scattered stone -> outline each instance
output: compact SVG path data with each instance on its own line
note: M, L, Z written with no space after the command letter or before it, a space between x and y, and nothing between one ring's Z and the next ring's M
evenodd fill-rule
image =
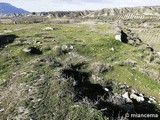
M116 50L112 47L110 50L114 52Z
M156 52L156 56L159 57L160 57L160 52Z
M41 52L38 48L34 47L29 47L24 49L23 48L23 52L31 54L42 54L42 50Z
M36 42L34 43L39 45L43 43L40 41L34 41Z
M74 50L74 47L72 45L68 44L60 46L59 45L55 46L55 49L58 55L65 54Z
M130 96L130 98L136 100L138 102L144 102L145 101L144 97L139 96L134 93L131 93Z
M115 34L115 39L119 41L121 41L121 34L117 34L116 36Z
M45 30L51 31L54 30L58 30L60 28L56 27L47 27L42 30Z
M127 92L123 94L122 97L126 99L126 102L132 102L132 101L129 97L129 93Z
M152 103L157 103L155 97L150 96L149 98L149 102Z
M109 109L107 108L103 108L101 109L102 113L103 111L107 111Z
M94 72L97 73L101 73L111 71L113 68L113 66L105 64L103 64L98 62L91 65L91 67L92 67Z
M104 88L104 89L107 93L109 90L108 88Z
M128 42L129 45L134 45L135 43L135 41L131 39L129 39Z
M147 44L146 48L150 50L152 52L154 52L154 49L150 46Z
M4 108L2 108L1 107L0 112L3 112L4 110Z
M139 96L143 97L145 96L141 93L140 92Z
M74 48L72 45L68 44L67 45L63 45L62 47L62 51L63 53L67 53L73 50Z
M70 107L75 108L79 107L79 105L78 105L74 105Z
M104 80L103 79L103 78L99 76L92 74L91 78L96 81Z
M122 30L121 31L120 27L117 27L115 28L115 32L116 36L115 34L115 39L119 41L123 41L122 40L121 36L122 38L122 32L121 34Z
M120 83L118 85L120 89L125 89L126 88L126 84Z
M131 102L127 102L126 98L123 97L117 94L112 95L108 100L105 100L109 102L107 103L110 103L115 106L116 106L120 107L118 108L125 111L129 110L133 110L134 108L134 103L129 100Z
M42 99L38 99L37 102L43 101L42 100Z

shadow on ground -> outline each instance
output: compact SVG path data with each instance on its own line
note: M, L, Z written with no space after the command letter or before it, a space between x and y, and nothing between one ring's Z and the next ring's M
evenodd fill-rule
M125 116L126 113L133 114L137 114L135 113L142 114L160 114L159 110L157 109L156 105L152 104L151 104L146 101L139 103L135 101L130 105L130 104L125 102L127 101L120 95L116 95L111 91L107 91L103 88L107 88L108 86L109 85L103 86L99 84L94 84L90 82L90 77L91 73L87 72L83 72L80 68L82 67L80 66L75 66L77 65L73 66L69 67L71 68L66 68L62 70L62 76L65 78L75 82L74 86L73 84L74 90L74 102L83 101L86 97L88 102L95 108L99 110L103 113L104 116L108 116L110 119L114 119L115 120L119 117L121 118ZM142 118L144 120L146 119L144 117L144 119Z
M12 34L10 35L0 35L0 48L2 48L6 45L11 43L14 42L15 39L19 37L17 36Z

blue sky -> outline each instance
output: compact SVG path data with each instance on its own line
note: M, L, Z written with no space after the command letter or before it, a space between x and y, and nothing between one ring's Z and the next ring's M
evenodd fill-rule
M34 12L47 11L65 11L82 10L95 10L105 8L121 7L125 7L142 6L153 6L155 5L160 6L160 0L0 0L0 2L6 2L11 4L17 7L22 8L31 12L36 11Z

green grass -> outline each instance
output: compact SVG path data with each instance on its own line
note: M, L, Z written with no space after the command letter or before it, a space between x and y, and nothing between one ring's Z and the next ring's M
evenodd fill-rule
M106 80L112 79L118 82L126 82L130 86L135 89L150 96L153 96L160 100L159 94L160 87L158 82L150 77L145 75L140 72L138 68L143 68L145 63L149 68L159 71L157 68L157 65L151 63L145 62L146 58L140 58L136 56L140 54L144 54L143 52L130 45L124 44L114 39L113 26L109 24L97 25L64 24L63 25L57 24L52 24L40 23L36 24L32 24L24 25L26 24L12 25L4 25L0 24L0 31L2 34L5 30L10 29L14 32L4 34L14 34L20 37L16 39L13 43L6 45L9 46L0 50L0 80L7 79L11 77L14 72L25 72L28 74L17 74L17 76L13 78L12 83L13 85L17 85L24 84L25 88L17 88L13 93L11 97L10 94L5 98L8 102L10 98L18 101L10 105L6 104L3 98L2 105L10 110L10 112L3 114L0 113L1 118L6 118L7 115L16 115L17 111L12 108L21 106L29 110L29 115L34 116L38 119L48 120L55 119L71 119L75 120L79 118L81 120L91 120L95 118L100 120L107 119L103 117L101 112L97 110L92 108L92 106L79 103L75 104L79 107L74 107L75 103L73 102L71 92L73 92L73 89L69 82L64 80L60 80L55 77L57 73L57 69L49 67L46 63L40 62L35 60L44 58L48 56L55 56L64 61L69 55L67 54L59 56L56 56L56 52L54 49L55 45L71 44L75 47L75 51L79 54L87 58L90 64L97 62L100 62L108 64L113 65L114 69L111 71L104 74ZM42 55L27 55L21 51L28 46L35 46L41 49L46 46L49 46L52 50L44 51ZM137 62L137 66L134 70L126 61L128 58ZM58 30L50 31L44 31L43 29L48 26L51 26L60 28ZM31 44L17 45L14 44L18 41L26 41ZM30 95L29 91L29 87L34 87L38 91ZM42 99L38 102L32 102L32 100L24 97L28 95L29 97L34 97L37 99L35 100ZM1 86L0 92L2 91L7 94L9 90L7 90ZM41 41L43 45L37 45L35 42L36 40ZM81 40L84 45L79 44L74 41L77 40ZM19 98L14 97L18 94L18 91L21 91ZM118 65L124 62L124 66L120 66ZM85 70L90 70L90 68L85 68ZM110 50L114 47L114 51ZM44 78L42 79L42 75Z
M147 76L140 73L139 71L132 69L128 66L118 66L116 67L115 67L113 71L107 73L105 76L106 79L110 79L114 80L118 82L125 83L135 89L143 93L148 96L151 95L155 96L159 101L160 99L159 95L160 91L160 87L158 83L154 80Z

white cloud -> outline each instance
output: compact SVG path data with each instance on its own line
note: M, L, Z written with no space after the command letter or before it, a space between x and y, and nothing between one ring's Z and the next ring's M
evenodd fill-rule
M15 6L18 7L22 8L29 11L54 11L71 10L85 10L100 9L110 7L124 7L141 6L145 6L160 5L160 0L0 0L0 2L5 2L10 3Z

